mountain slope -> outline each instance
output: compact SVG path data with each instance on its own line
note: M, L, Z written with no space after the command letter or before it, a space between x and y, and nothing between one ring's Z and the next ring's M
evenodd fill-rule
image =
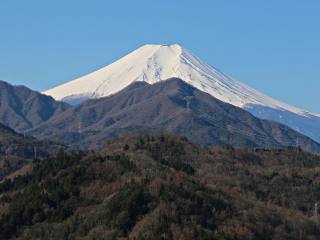
M22 132L35 126L66 110L71 107L68 103L60 102L55 101L52 97L44 95L38 92L31 90L24 86L13 86L6 82L0 80L0 121L11 128L19 132Z
M266 118L284 123L298 131L320 142L320 115L299 109L274 99L230 77L204 62L187 50L177 45L146 45L138 49L119 60L97 71L49 90L43 93L53 96L57 100L65 101L75 105L89 98L98 98L108 96L117 92L136 81L144 81L151 84L173 77L179 78L199 89L223 101L242 108L261 118ZM261 112L261 108L268 109L267 113Z
M313 152L320 152L320 145L308 138L286 126L270 120L263 120L253 117L250 113L232 105L221 101L203 92L179 79L174 78L151 85L144 82L136 82L114 95L104 98L88 100L54 117L30 130L29 133L41 139L48 138L75 147L95 148L102 145L105 139L136 129L148 128L153 129L163 129L185 135L193 142L208 145L216 145L231 144L237 146L248 145L268 147L274 146L281 147L295 144L296 139L299 138L302 146Z

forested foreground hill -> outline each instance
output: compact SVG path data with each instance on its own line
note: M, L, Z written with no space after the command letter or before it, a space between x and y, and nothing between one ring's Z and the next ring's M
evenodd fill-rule
M169 133L159 132L152 135L133 133L122 138L106 144L101 149L68 154L60 150L57 156L33 162L33 172L12 180L6 180L0 184L0 239L319 239L320 234L318 210L315 204L320 200L320 157L309 153L299 148L290 147L286 149L234 148L230 146L209 148L189 142L186 137Z

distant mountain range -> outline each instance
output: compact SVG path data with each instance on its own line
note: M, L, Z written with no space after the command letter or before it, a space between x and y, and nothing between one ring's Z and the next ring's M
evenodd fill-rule
M258 119L240 108L221 101L177 78L173 78L166 81L162 81L151 85L145 82L138 81L131 84L121 91L107 97L95 99L89 99L75 106L62 102L57 102L51 97L29 89L23 86L13 86L0 80L0 121L20 133L26 133L40 139L47 139L62 143L77 149L92 149L102 146L109 138L116 138L126 133L137 129L147 131L158 129L166 130L185 135L193 142L210 146L230 144L234 146L283 147L294 145L299 141L299 146L315 153L320 153L320 144L286 126L274 121Z
M145 82L135 82L116 94L108 97L96 99L90 99L67 110L61 114L57 115L27 131L28 133L41 139L51 139L76 148L96 148L104 143L106 139L115 137L136 129L162 129L185 135L193 142L208 145L219 145L230 144L236 146L250 145L264 147L285 147L289 145L294 145L299 138L300 146L312 152L320 152L320 145L309 138L280 123L274 121L258 119L246 111L227 103L221 101L205 93L177 78L173 78L151 85Z
M319 142L320 142L320 115L308 112L278 101L228 76L206 63L190 52L176 44L174 45L146 45L138 49L117 61L97 71L44 92L44 94L53 96L56 100L68 102L75 105L87 99L94 98L99 98L111 95L125 88L133 82L142 81L152 84L173 77L179 78L199 89L210 94L214 97L218 99L244 109L261 118L265 118L281 122Z

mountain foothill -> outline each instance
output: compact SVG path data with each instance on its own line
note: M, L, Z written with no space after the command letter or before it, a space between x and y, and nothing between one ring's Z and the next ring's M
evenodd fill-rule
M144 82L135 82L119 92L108 97L96 99L89 99L75 106L60 102L56 102L53 98L20 86L12 86L6 83L2 83L7 87L1 90L3 92L0 110L1 121L19 131L33 136L39 139L52 140L77 149L93 149L102 146L107 139L120 137L124 134L137 129L144 130L150 130L163 129L187 136L193 142L209 146L229 144L235 146L274 147L280 147L284 148L289 145L295 145L297 138L300 142L300 146L311 152L320 152L320 145L311 139L297 132L283 124L270 120L259 119L242 109L221 101L177 78L173 78L151 85ZM18 92L24 92L23 96L16 98ZM9 123L10 115L14 121L14 125ZM46 110L46 114L41 113Z
M239 108L223 102L201 91L177 78L173 78L151 85L144 82L136 82L119 92L111 96L97 99L90 99L73 107L58 115L53 116L47 121L27 131L27 133L41 139L50 139L75 148L93 149L101 146L106 139L117 137L136 129L163 129L187 136L192 141L196 143L211 146L228 144L236 146L273 147L284 147L295 144L296 139L300 138L301 146L312 152L319 152L319 144L307 137L282 124L269 120L262 120Z

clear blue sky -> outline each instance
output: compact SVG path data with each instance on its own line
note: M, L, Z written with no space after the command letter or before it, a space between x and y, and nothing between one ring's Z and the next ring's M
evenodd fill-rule
M15 85L23 85L38 91L43 91L90 73L115 61L145 44L178 44L187 49L206 62L230 76L272 97L289 104L316 113L320 113L320 0L301 1L289 0L248 1L244 0L178 1L138 1L90 1L30 0L10 1L0 0L0 79Z

